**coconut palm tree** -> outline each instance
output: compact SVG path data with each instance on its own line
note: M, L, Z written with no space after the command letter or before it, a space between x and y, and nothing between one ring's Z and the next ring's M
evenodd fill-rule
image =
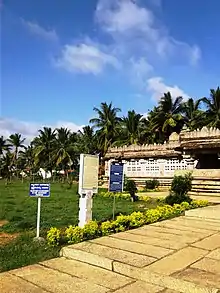
M191 98L184 103L183 104L182 111L184 118L185 123L188 129L190 130L194 130L202 127L204 124L205 119L204 119L206 116L204 112L205 111L200 110L201 99L195 101Z
M50 127L44 127L43 130L39 130L39 136L37 137L33 140L33 144L35 148L35 164L39 166L40 168L44 168L49 171L52 172L53 166L54 168L53 156L54 148L56 140L56 131L51 129Z
M113 107L112 103L109 104L105 103L101 103L101 104L100 108L94 108L94 110L97 114L98 117L91 119L90 121L93 125L93 127L97 129L97 133L99 144L98 146L101 152L101 156L104 156L116 137L118 133L119 129L119 123L120 119L117 115L117 113L122 111L118 108Z
M25 148L25 150L20 151L19 154L18 160L22 162L20 163L23 164L25 170L30 174L30 178L32 178L33 175L37 170L35 166L35 154L33 144L31 143L30 145Z
M177 97L174 101L171 96L170 92L164 94L164 96L160 99L159 104L157 108L157 112L154 118L155 124L155 129L162 131L165 137L165 140L168 140L169 137L172 132L177 132L178 134L181 130L184 124L184 120L182 114L182 104L183 98L181 97Z
M92 127L88 125L88 126L83 127L83 129L78 132L77 147L79 153L91 154L95 154L99 153L99 152L97 144L97 136Z
M64 170L68 178L68 174L67 169L71 167L73 163L73 161L75 154L74 149L74 145L70 139L71 133L67 128L58 128L60 129L56 129L56 138L54 148L53 156L56 166L57 167L61 167L62 170Z
M4 151L9 151L10 147L9 144L8 145L6 138L5 140L3 136L0 136L0 157L2 155Z
M23 144L25 140L26 139L21 137L23 136L19 133L15 133L10 135L8 140L9 144L9 146L14 148L13 157L13 163L15 167L17 174L17 178L18 176L18 170L17 165L18 155L19 149L21 149L25 148L25 145Z
M122 118L121 125L121 132L119 136L119 141L122 140L122 144L128 145L137 144L140 142L141 131L144 125L142 121L142 119L143 115L136 113L133 109L132 111L128 111L128 115L127 116Z
M204 97L202 100L206 106L207 108L206 114L207 120L206 120L208 128L209 127L214 127L220 129L220 89L218 86L216 90L212 89L210 91L210 97L208 98Z
M12 171L13 167L13 158L14 158L13 154L8 151L8 152L5 153L1 159L0 170L1 176L3 176L3 178L6 178L6 183L7 185L8 180L11 180Z

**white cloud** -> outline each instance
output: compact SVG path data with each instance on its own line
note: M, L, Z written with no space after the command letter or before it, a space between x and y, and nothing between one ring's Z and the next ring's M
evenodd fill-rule
M141 88L145 87L147 77L149 76L149 73L151 73L153 69L153 67L147 62L146 58L142 57L141 57L138 59L131 58L129 64L131 68L130 73L132 81L137 84L139 88Z
M133 49L137 52L142 53L142 56L146 56L146 54L163 57L174 58L179 62L188 60L191 64L195 64L201 57L201 52L198 46L189 44L176 39L171 36L167 28L158 21L152 11L146 7L139 6L137 1L129 0L114 0L110 1L106 0L99 0L96 10L96 14L95 16L96 20L100 25L103 30L111 35L122 52Z
M145 30L145 28L152 25L153 19L153 14L148 10L144 8L137 6L134 2L130 1L117 1L113 0L113 1L100 0L98 3L96 12L97 20L104 25L104 30L111 32L116 32L123 33L130 30Z
M152 94L152 98L156 100L160 99L164 94L165 93L170 92L173 97L175 98L179 96L181 96L186 100L190 98L190 96L188 95L181 89L176 85L172 86L170 86L164 83L163 78L159 77L153 77L147 80L147 90L151 92Z
M57 42L59 38L55 30L53 29L46 29L38 24L39 23L29 21L22 19L21 18L22 23L29 31L31 33L49 41Z
M43 128L44 126L54 128L52 129L63 127L67 128L74 132L78 131L80 129L84 126L80 126L75 124L71 122L63 121L59 121L52 125L44 125L39 123L22 121L17 120L8 118L0 118L0 135L2 135L6 138L15 133L21 133L24 138L26 138L26 144L29 144L32 139L36 136L38 135L38 130Z
M118 60L112 55L105 53L94 44L81 43L77 45L65 45L62 50L61 55L55 62L55 65L64 69L70 72L87 73L91 73L96 75L102 72L105 67L109 65L119 69L120 65Z

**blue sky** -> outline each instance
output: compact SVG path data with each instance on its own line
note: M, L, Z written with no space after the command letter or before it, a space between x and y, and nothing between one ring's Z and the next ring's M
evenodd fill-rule
M157 101L164 92L171 91L173 96L194 97L209 96L209 88L214 88L218 85L220 73L219 59L220 49L220 42L219 33L220 25L218 20L220 5L218 0L207 1L145 0L82 0L78 1L30 0L1 0L1 103L0 134L7 135L13 132L20 132L28 139L37 134L37 129L45 125L56 127L64 126L76 130L83 125L87 124L89 119L93 116L93 107L104 101L111 102L116 106L122 108L122 114L126 114L129 109L134 109L141 113L146 113Z

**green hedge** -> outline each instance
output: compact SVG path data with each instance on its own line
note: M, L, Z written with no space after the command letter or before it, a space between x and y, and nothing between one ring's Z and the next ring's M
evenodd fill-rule
M134 212L129 215L120 215L113 221L107 221L100 223L92 221L87 224L82 228L75 226L70 226L63 230L52 227L47 233L47 241L49 245L56 246L67 243L71 244L78 243L83 241L88 240L107 235L136 228L145 225L150 224L177 216L181 215L185 210L194 209L194 208L203 207L208 205L208 201L204 200L193 200L190 204L186 202L182 202L181 204L175 204L172 206L166 205L158 207L154 209L149 209L145 212Z
M115 193L111 192L100 192L95 196L100 196L106 198L113 198L115 195L116 199L118 199L131 200L131 198L130 194L122 192ZM139 194L138 196L138 200L144 201L146 202L150 202L152 199L152 197L147 196ZM156 201L161 203L165 202L165 199L162 197L155 197Z

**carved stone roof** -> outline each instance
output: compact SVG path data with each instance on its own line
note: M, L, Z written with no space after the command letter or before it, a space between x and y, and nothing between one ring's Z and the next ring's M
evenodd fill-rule
M168 143L161 144L143 145L134 145L118 147L110 148L106 154L105 159L116 158L121 158L130 159L135 158L166 157L177 157L181 155L183 150L194 150L203 148L205 149L209 148L211 149L216 148L220 149L220 130L211 128L204 127L200 130L193 131L183 130L179 135L176 133L172 133L169 139Z

